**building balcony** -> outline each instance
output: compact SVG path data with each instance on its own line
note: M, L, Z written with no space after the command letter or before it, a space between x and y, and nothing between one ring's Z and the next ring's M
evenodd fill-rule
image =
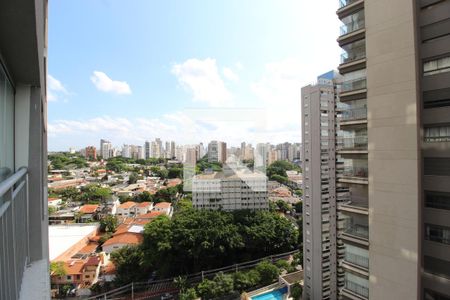
M362 69L366 67L366 54L365 39L361 39L363 40L358 40L353 43L342 46L344 51L341 55L341 60L340 64L338 68L340 73L343 74L357 70Z
M344 287L341 291L342 296L344 296L344 299L361 300L367 300L368 298L368 288L362 287L356 287L358 286L357 284L353 284L349 286L347 286L347 282ZM367 296L359 295L361 294L358 293L365 294L367 293ZM353 291L353 290L357 290L358 292Z
M359 78L347 81L342 83L341 88L341 96L346 94L349 93L361 90L365 90L367 86L366 83L366 79L364 76L363 78Z
M364 5L364 1L362 0L339 0L339 7L336 13L337 13L338 16L340 20L341 19L348 15L353 13L356 11L361 9Z
M355 225L348 226L343 233L344 234L367 240L368 240L369 236L369 228L367 225L357 224L353 224Z
M340 126L344 126L367 123L367 107L358 107L356 108L346 109L342 109L342 113L340 115Z
M364 184L368 184L368 167L366 166L354 166L356 167L348 166L344 166L343 165L342 170L338 170L338 181L340 182L349 183Z
M351 154L352 153L367 153L368 138L365 134L364 136L342 137L338 137L337 140L337 151Z
M30 261L30 247L33 247L29 243L30 231L29 227L28 190L28 178L26 169L22 168L14 174L0 183L0 235L6 243L0 243L0 253L2 253L0 260L0 273L9 275L0 280L0 299L46 299L50 296L49 283L48 264L46 260L36 261L34 262Z

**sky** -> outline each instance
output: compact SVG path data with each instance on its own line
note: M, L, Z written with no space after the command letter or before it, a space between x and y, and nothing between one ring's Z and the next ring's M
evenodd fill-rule
M336 40L340 24L335 13L338 5L338 0L168 0L160 1L136 0L51 0L49 4L48 53L48 138L50 151L66 151L71 147L77 149L90 145L99 146L99 139L108 139L118 148L123 144L141 145L147 140L158 138L175 141L180 144L207 143L211 140L222 140L233 146L243 142L301 142L301 87L314 82L317 76L337 67L340 53Z

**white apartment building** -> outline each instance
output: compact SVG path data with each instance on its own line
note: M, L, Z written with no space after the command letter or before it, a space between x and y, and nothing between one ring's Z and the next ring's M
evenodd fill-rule
M208 174L203 174L194 176L192 184L193 206L198 209L206 209L215 210L222 209L226 211L230 211L242 209L265 210L269 208L267 192L267 177L262 173L256 173L248 171L226 171L222 172L215 172Z

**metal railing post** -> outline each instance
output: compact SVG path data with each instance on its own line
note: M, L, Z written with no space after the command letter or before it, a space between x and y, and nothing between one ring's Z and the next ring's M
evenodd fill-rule
M134 300L134 282L132 282L131 285L131 296L132 300Z

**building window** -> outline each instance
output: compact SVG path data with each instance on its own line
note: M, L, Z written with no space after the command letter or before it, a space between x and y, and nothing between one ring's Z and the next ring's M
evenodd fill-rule
M428 207L432 208L450 210L450 193L436 192L425 191L425 206Z
M13 88L6 75L6 74L0 65L0 182L2 181L12 174L14 167L14 103L14 93Z
M425 224L425 239L428 240L444 244L450 245L450 228L448 227L430 224Z
M450 141L450 126L439 126L437 127L429 127L424 129L425 142L446 142Z
M432 61L424 62L423 67L424 76L427 76L446 72L450 72L450 57L443 57L445 58L440 58Z
M72 280L72 276L68 275L67 278L67 280Z

